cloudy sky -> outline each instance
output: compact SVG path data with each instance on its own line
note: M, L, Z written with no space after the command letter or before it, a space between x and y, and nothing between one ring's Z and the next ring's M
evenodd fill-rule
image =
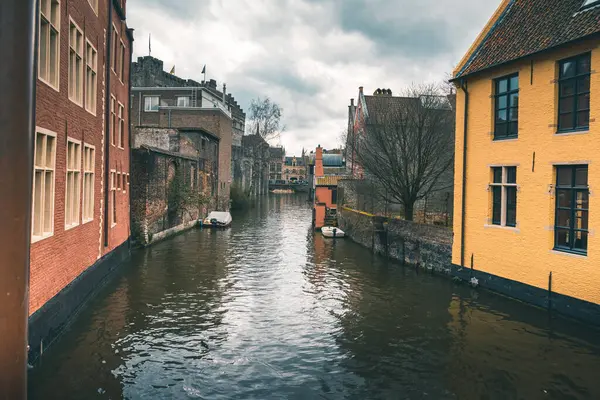
M135 30L134 58L148 54L148 35L152 34L152 55L163 60L167 71L175 64L177 76L201 80L203 64L207 64L207 79L216 79L220 87L223 82L243 107L247 108L253 98L267 95L283 107L286 130L280 139L289 154L299 154L302 148L311 149L320 144L326 148L338 147L340 134L346 125L349 100L358 96L358 87L363 86L369 95L378 88L390 88L396 94L411 83L440 81L452 70L499 4L501 0L128 0L128 25Z

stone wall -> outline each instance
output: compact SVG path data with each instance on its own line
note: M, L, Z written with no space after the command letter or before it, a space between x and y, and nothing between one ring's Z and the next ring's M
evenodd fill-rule
M354 241L370 249L376 254L380 254L407 264L417 265L423 268L440 272L450 273L451 267L452 231L448 228L429 225L425 225L398 219L391 219L353 210L343 206L338 212L338 222L341 229Z

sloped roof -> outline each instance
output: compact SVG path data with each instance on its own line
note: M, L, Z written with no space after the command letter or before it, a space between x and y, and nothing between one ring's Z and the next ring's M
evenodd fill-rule
M270 157L273 158L282 158L283 160L284 154L284 149L281 147L270 147L269 149Z
M600 6L581 10L584 0L511 0L490 31L460 71L456 74L456 78L471 74L561 45L595 34L600 33Z
M346 176L322 176L316 178L316 186L337 186L339 180L347 178Z
M242 136L242 146L255 146L257 145L268 146L268 143L260 136L255 134L253 135L246 135Z
M415 98L392 96L364 96L365 101L368 112L368 123L374 123L385 120L386 116L392 112L406 106L411 102L418 102L419 98Z
M326 167L339 167L343 166L343 156L340 154L323 154L323 166Z
M294 157L292 156L288 156L286 157L285 158L285 165L290 166L292 166ZM296 166L304 166L304 159L301 157L295 157L296 159Z

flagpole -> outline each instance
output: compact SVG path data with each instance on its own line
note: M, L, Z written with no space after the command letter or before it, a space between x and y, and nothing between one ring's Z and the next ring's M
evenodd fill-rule
M149 33L149 56L151 56L151 33Z

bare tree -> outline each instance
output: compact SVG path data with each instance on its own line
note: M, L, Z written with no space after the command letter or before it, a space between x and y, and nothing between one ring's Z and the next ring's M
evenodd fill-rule
M283 109L278 104L274 102L268 97L263 98L259 97L252 100L249 110L248 134L257 134L262 137L265 141L270 142L277 140L285 129L281 121L283 114Z
M452 186L451 169L453 164L454 144L454 113L449 99L437 85L414 85L405 92L403 97L382 97L376 110L370 108L365 134L357 138L357 161L363 169L367 179L374 180L386 199L403 206L405 219L413 220L416 202L424 198L434 191L443 190Z

